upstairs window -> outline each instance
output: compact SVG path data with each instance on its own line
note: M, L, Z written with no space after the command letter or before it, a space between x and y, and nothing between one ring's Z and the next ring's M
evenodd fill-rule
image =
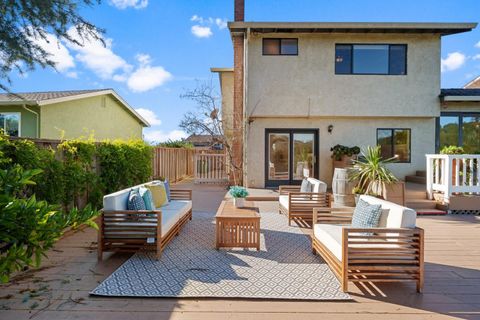
M0 129L3 129L4 134L11 136L16 137L20 136L20 113L0 113Z
M298 55L298 39L294 38L281 38L283 39L275 38L263 38L263 55Z
M362 74L366 75L370 74L379 75L405 75L407 62L407 45L400 44L337 44L335 56L335 74Z

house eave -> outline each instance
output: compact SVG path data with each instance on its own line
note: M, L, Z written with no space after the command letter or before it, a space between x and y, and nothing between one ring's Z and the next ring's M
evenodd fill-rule
M478 23L406 23L368 22L239 22L235 22L229 22L228 26L232 34L245 32L250 28L250 32L261 33L400 33L423 34L438 34L442 36L472 31Z

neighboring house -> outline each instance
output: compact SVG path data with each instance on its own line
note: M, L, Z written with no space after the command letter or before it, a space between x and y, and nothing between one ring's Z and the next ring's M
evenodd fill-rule
M467 83L464 87L464 89L480 89L480 76L478 76L478 77Z
M426 163L425 154L435 153L440 134L436 134L439 117L450 110L450 96L441 94L440 83L441 37L470 31L476 27L476 23L386 23L244 22L244 0L235 0L235 21L228 24L232 39L234 52L234 70L213 68L220 74L222 97L234 102L231 111L234 121L231 130L234 137L244 137L233 141L234 160L243 170L243 184L250 187L273 187L281 184L298 183L302 177L303 168L309 168L311 174L330 184L333 172L330 148L337 144L365 147L379 144L385 157L397 156L399 162L389 166L400 179L419 170L425 170ZM478 104L471 107L467 112L480 112ZM234 81L223 81L226 75ZM445 110L445 99L448 106Z
M101 89L99 90L82 90L37 92L9 94L0 94L0 128L4 129L7 134L14 136L48 139L58 139L63 138L68 139L85 137L93 133L96 140L109 139L127 139L131 138L142 139L142 129L149 126L148 122L144 119L125 101L112 89Z
M220 139L218 138L221 136L203 135L196 135L194 134L185 139L186 142L188 142L192 143L195 149L198 150L223 150L223 144L219 143Z

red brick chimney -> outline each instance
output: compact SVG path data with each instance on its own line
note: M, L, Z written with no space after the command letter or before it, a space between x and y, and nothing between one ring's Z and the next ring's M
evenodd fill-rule
M242 33L234 33L232 37L234 52L234 88L233 121L233 136L232 145L233 161L236 168L240 168L235 175L235 181L233 175L229 178L231 183L235 182L239 185L243 185L243 150L244 136L243 132L244 124L244 62L244 43L245 35ZM234 0L234 21L244 21L244 0Z
M234 0L234 21L244 21L244 0Z

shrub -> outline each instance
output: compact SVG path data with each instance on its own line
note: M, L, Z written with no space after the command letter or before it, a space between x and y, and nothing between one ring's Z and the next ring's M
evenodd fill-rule
M190 142L183 140L168 140L168 141L157 144L161 147L172 148L182 148L193 149L194 147L194 145Z
M457 154L465 154L463 147L450 145L452 146L445 146L441 149L440 154L454 155Z
M341 161L344 155L351 157L354 155L358 155L360 153L360 149L358 146L350 147L345 146L336 144L338 145L333 146L330 150L332 153L331 157L335 160L337 161Z

